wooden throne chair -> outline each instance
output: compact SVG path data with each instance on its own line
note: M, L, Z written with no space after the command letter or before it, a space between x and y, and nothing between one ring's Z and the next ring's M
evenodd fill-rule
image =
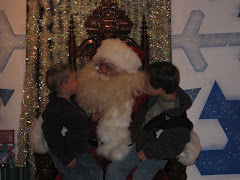
M141 44L136 43L129 35L133 26L133 23L128 17L125 13L125 11L121 10L116 2L106 1L102 0L100 4L93 12L91 16L89 16L85 23L86 30L89 37L83 41L77 48L76 45L75 34L74 29L75 29L73 17L71 16L70 24L69 29L69 63L73 65L77 70L81 68L88 61L92 59L95 54L97 49L100 45L102 40L110 38L118 38L134 48L138 49L144 52L143 63L142 69L149 64L149 38L147 32L148 27L146 25L145 17L143 14L141 29L138 30L141 31ZM170 161L167 165L165 170L161 170L154 176L153 180L161 179L162 180L186 180L186 172L185 174L186 167L182 165L176 161ZM93 145L90 148L90 152L96 160L100 165L105 172L107 166L110 162L104 158L101 157L96 154L96 149L98 144L96 138L95 127L90 127L89 129L91 138L89 143ZM131 173L127 179L130 180L131 178ZM177 179L174 174L179 174ZM56 178L55 180L60 179L62 178Z
M127 43L128 45L140 50L144 51L145 57L144 55L143 66L148 64L149 58L149 41L147 33L148 26L147 28L145 18L143 14L142 28L141 26L142 31L141 40L141 45L138 45L129 35L133 26L133 23L128 17L123 10L121 10L116 2L111 2L109 1L105 2L102 0L99 6L93 12L91 16L89 16L85 23L86 30L89 37L82 42L80 46L76 47L74 28L75 29L73 18L71 17L69 29L70 32L69 37L69 63L73 65L77 69L84 65L87 61L92 59L95 54L97 49L100 45L102 40L110 38L118 38L123 41Z

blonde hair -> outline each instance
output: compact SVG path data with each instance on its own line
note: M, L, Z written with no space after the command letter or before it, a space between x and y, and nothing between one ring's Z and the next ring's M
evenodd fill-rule
M57 93L61 91L61 83L64 82L68 82L70 75L71 77L71 72L75 71L74 70L73 66L69 64L55 64L48 69L46 73L46 84L50 91Z

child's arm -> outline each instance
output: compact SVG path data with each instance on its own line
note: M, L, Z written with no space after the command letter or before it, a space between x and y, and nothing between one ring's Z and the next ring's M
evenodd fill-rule
M156 129L164 129L171 128L184 127L190 130L194 129L193 128L193 124L192 123L187 117L184 112L181 116L172 116L166 113L161 113L161 114L152 119L151 121L144 126L144 129L147 131L149 131L155 128Z
M143 145L143 149L144 154L147 158L154 159L170 159L174 158L178 155L183 151L185 146L190 140L190 132L192 131L186 128L178 127L180 128L175 128L167 129L163 130L159 137L159 138L152 136L150 141L150 138L149 141ZM156 135L153 133L152 133L152 134Z
M66 137L68 129L65 127L64 126L64 116L62 116L62 114L51 112L46 112L48 113L43 113L43 123L42 128L44 135L45 139L47 143L51 153L59 159L62 163L66 165L69 164L70 161L74 159L75 158L71 155L66 154L65 146L66 141Z

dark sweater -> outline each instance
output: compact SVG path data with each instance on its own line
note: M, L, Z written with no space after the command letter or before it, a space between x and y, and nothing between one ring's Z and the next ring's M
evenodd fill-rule
M44 136L50 150L50 153L57 157L65 166L75 158L76 153L80 154L88 151L88 127L90 122L85 113L76 103L72 103L67 100L63 98L58 97L54 94L50 94L49 97L50 101L47 105L45 110L43 113L43 121L42 128Z
M136 148L137 152L142 150L147 158L152 159L173 159L183 151L186 143L190 142L190 133L193 127L192 122L187 118L186 111L191 105L191 100L185 92L179 87L176 91L179 98L179 102L180 106L170 109L165 110L157 116L152 119L142 128L143 122L144 124L146 114L156 102L159 96L154 96L150 97L149 101L142 106L136 115L133 128L132 135L132 141L136 144ZM156 138L156 133L159 129L163 130L159 137L160 138Z

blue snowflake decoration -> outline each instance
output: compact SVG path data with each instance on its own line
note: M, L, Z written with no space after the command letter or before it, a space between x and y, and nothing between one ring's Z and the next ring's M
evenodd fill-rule
M4 11L2 10L0 10L0 73L2 73L4 71L5 67L7 64L12 53L16 48L23 49L25 48L25 35L17 35L14 33L12 28Z
M199 10L193 10L190 15L182 34L178 35L172 35L172 48L182 48L185 53L195 72L204 72L208 65L203 56L201 52L200 48L215 47L239 46L240 46L240 33L227 33L205 34L198 34L203 21L205 15Z
M9 100L13 94L14 92L14 90L8 89L0 89L0 97L4 106L6 106Z
M224 149L218 150L214 150L202 151L196 163L198 169L202 175L230 174L240 174L240 122L239 124L240 116L240 100L227 100L216 82L215 83L211 91L204 108L200 116L200 120L208 119L209 120L214 119L218 119L219 122L228 138L228 141Z
M192 89L184 90L187 95L188 93L188 95L191 99L193 103L196 98L201 89L202 88L194 88L196 89Z

